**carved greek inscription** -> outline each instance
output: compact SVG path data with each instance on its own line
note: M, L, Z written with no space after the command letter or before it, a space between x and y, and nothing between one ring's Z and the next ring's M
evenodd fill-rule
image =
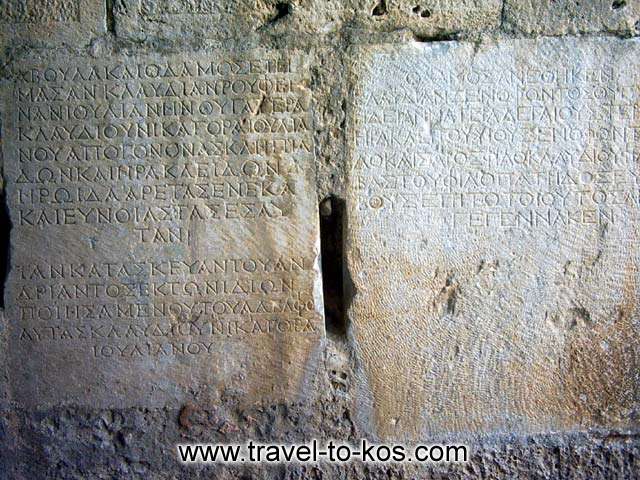
M631 359L639 351L638 343L626 332L634 332L638 314L632 300L638 281L638 215L640 211L640 79L638 75L638 41L544 39L498 42L481 46L455 42L399 47L369 47L358 53L353 71L356 84L348 177L349 250L347 258L356 293L351 311L355 344L362 360L363 397L373 399L369 414L383 436L423 438L425 434L460 432L529 431L632 423L628 413L638 406L631 393L638 386ZM447 412L467 411L463 419Z
M296 194L291 175L297 169L291 155L311 153L309 98L300 93L303 80L294 73L290 61L185 62L33 69L20 71L15 91L19 174L16 180L18 206L17 224L36 228L49 225L116 224L132 226L141 242L156 243L188 242L188 232L173 225L188 220L207 222L235 218L259 220L289 215Z
M303 58L264 53L248 58L205 58L125 59L107 62L71 62L49 65L21 65L12 70L13 82L4 97L12 105L7 123L8 190L16 251L13 257L10 289L13 343L42 364L67 352L83 361L111 362L119 368L161 357L179 362L201 357L217 361L237 361L236 370L280 343L298 342L288 350L296 356L288 382L297 382L307 354L322 333L316 290L317 223L312 220L317 208L313 189L313 149L307 67ZM255 372L256 384L278 381ZM224 353L230 341L235 346L235 354Z
M596 68L557 66L541 70L534 65L498 70L469 65L449 70L425 66L418 71L407 72L382 88L364 95L353 168L353 187L359 191L359 208L372 211L387 210L404 214L414 214L435 225L444 224L458 228L530 228L576 224L599 225L617 220L627 209L640 207L640 178L635 167L639 153L637 146L640 130L636 79L618 75L609 65ZM440 89L443 84L454 85L450 90Z
M31 279L28 283L21 284L18 294L18 319L22 325L19 337L22 342L63 342L78 349L90 343L93 354L110 357L116 354L123 356L199 354L214 353L215 337L246 337L263 334L274 335L289 333L312 334L319 332L317 325L311 318L316 308L312 295L306 295L297 277L313 267L306 258L286 259L229 259L188 263L172 260L143 264L17 265L19 279ZM210 348L186 348L189 342L202 345L206 339ZM136 282L129 279L142 275L146 281Z

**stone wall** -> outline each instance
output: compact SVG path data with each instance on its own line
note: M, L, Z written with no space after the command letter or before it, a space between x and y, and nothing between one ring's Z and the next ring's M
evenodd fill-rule
M640 478L640 345L639 286L640 142L640 1L393 0L0 0L2 217L3 243L0 402L0 477L11 479L188 479ZM185 467L176 460L176 442L303 442L311 439L344 441L463 442L472 448L470 463L442 465L382 464Z

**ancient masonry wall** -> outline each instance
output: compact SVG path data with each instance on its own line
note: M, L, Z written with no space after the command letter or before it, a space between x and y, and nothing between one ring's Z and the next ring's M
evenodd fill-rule
M0 136L2 256L8 259L0 270L0 479L187 479L640 478L640 228L640 1L395 0L0 0ZM324 465L186 467L177 461L173 445L180 442L302 442L310 439L356 441L362 437L387 441L466 442L473 450L468 465Z

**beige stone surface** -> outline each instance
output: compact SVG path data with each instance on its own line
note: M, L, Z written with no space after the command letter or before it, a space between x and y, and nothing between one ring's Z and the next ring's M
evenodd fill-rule
M369 34L400 33L414 34L420 38L436 38L444 36L477 34L496 30L501 25L502 2L498 0L427 0L419 1L397 0L227 0L215 2L200 0L185 2L170 0L119 0L114 7L115 28L119 36L141 40L157 38L186 43L202 39L251 38L256 34L280 35L287 34L295 36L329 35L331 41L335 41L338 35L348 31L351 38L356 39L361 34L361 40L369 39Z
M610 32L625 35L637 35L640 31L640 0L591 0L585 1L563 0L505 0L504 13L504 28L529 34L552 35L576 34L598 32Z
M64 43L75 46L87 45L92 38L106 32L107 28L106 2L102 0L3 0L0 4L0 48L11 47L23 44L41 46Z
M27 408L66 404L105 407L180 405L193 399L205 402L224 390L241 392L248 399L298 399L317 365L324 331L318 265L319 245L307 55L296 52L259 50L241 56L222 52L206 55L112 57L102 60L74 57L14 65L3 87L6 115L3 119L5 171L11 219L11 269L6 292L11 398Z
M568 38L564 39L506 40L494 44L446 43L362 47L352 53L353 102L350 106L347 259L355 294L350 309L350 334L359 364L358 393L359 422L383 437L423 438L427 435L551 431L604 427L625 429L637 426L640 354L638 313L640 181L638 163L640 44L635 40Z
M337 0L295 0L291 1L269 0L223 0L219 1L197 0L186 2L171 0L119 0L114 9L114 17L117 34L123 37L139 39L159 38L182 42L188 42L194 39L223 39L231 37L249 39L251 35L263 33L274 34L282 33L305 34L334 32L340 28L346 12L344 2Z
M354 25L364 29L388 32L405 29L420 37L430 38L472 33L476 35L482 32L494 30L500 26L502 6L502 0L424 0L420 1L404 0L357 0L355 6Z
M13 251L0 244L0 477L10 479L151 479L206 478L227 480L410 479L632 479L640 473L640 427L638 423L637 202L635 120L636 93L620 94L621 86L637 85L637 45L611 38L638 35L638 0L10 0L0 0L0 144L1 190L9 184L9 200L0 194L0 239L12 239ZM376 436L412 438L426 444L458 440L470 446L470 463L365 463L185 465L176 457L176 443L277 443L376 440ZM177 152L171 145L195 144L188 122L308 116L301 132L246 133L247 123L219 134L198 132L208 148ZM239 59L291 58L296 73L238 72L235 60L222 72L155 76L155 66ZM290 78L302 85L293 93L219 95L213 82L246 79ZM536 68L557 71L563 66L588 97L573 89L568 102L552 77L536 81ZM17 97L10 66L45 72L46 81L19 80L24 93L35 87L33 100ZM518 128L536 139L504 136L516 123L485 110L513 109L513 91L520 92ZM533 134L527 120L538 88L546 105L571 106L540 117ZM283 218L229 218L264 202L267 209L282 207ZM247 155L230 145L257 139L298 142L259 147L264 153ZM316 216L320 204L324 299L319 292ZM303 109L273 114L273 99L300 97ZM554 185L542 176L557 167L583 181ZM565 118L577 104L594 107L589 120ZM530 71L525 88L495 74ZM188 97L164 88L169 81L177 91L197 84L204 90ZM560 40L521 41L541 35L583 37ZM222 98L237 101L222 114L213 102ZM279 191L280 178L297 187L290 195ZM390 160L372 158L365 168L353 161L382 153ZM612 65L620 76L597 73L601 64ZM85 74L87 68L107 65L110 73ZM438 125L432 118L446 106L452 108ZM349 269L344 268L343 240L348 240ZM469 40L475 45L439 42L444 40ZM129 221L131 207L145 215ZM120 98L123 86L131 87L130 98ZM376 114L353 115L356 107ZM324 300L327 334L321 326ZM2 260L12 266L6 278Z

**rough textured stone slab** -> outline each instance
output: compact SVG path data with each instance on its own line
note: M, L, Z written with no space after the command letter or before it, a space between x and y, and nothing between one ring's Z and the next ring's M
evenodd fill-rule
M350 310L351 334L361 361L358 381L362 423L370 422L382 436L399 437L446 433L547 431L604 426L622 428L637 425L640 356L638 307L639 261L638 224L640 209L638 163L640 44L634 40L545 39L502 42L480 46L464 43L416 44L404 47L381 46L358 49L353 57L354 97L348 179L348 265L356 293Z
M336 0L305 0L298 2L291 2L275 0L195 0L188 2L169 0L122 0L114 7L114 16L116 31L119 36L141 39L156 37L181 42L188 42L194 39L225 39L231 37L249 38L255 32L315 33L336 30L345 11L343 3Z
M3 0L0 4L0 47L14 46L19 43L25 43L31 45L46 45L56 43L65 42L75 46L87 44L91 38L106 32L106 2L102 0Z
M357 0L354 18L358 26L376 31L383 31L390 32L400 29L408 29L418 36L431 37L438 37L463 33L478 33L498 28L500 24L502 7L502 0L429 0L417 2L410 0Z
M573 0L539 0L533 1L505 0L504 13L504 20L505 28L529 34L553 35L576 34L594 32L611 32L626 35L637 35L640 31L640 3L636 0L592 0L584 2L577 2Z
M246 393L253 402L263 398L297 398L316 363L323 331L317 260L319 253L307 57L294 54L260 51L242 55L120 57L101 62L69 57L47 64L19 65L12 70L12 82L4 85L5 104L4 145L5 171L12 224L11 267L7 293L12 397L30 407L64 403L100 406L163 406L195 397L204 401L227 389Z
M290 1L268 0L225 0L221 1L195 0L187 3L171 0L122 0L115 5L114 16L116 31L119 36L133 38L140 40L155 37L181 42L197 39L223 39L233 37L248 38L257 33L308 35L328 34L341 31L345 27L351 30L366 30L377 33L397 32L401 30L423 37L438 37L446 35L478 33L497 29L501 23L502 4L501 0L431 0L419 2L404 0L303 0Z

